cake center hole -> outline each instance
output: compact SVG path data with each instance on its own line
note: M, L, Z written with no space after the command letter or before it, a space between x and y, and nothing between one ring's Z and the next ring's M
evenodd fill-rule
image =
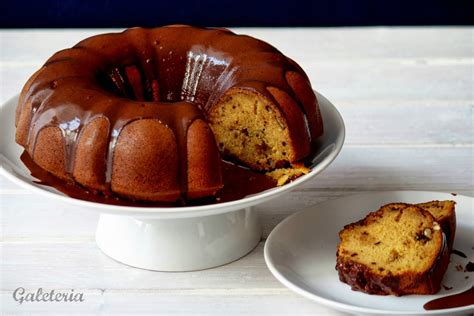
M120 96L131 100L142 101L159 101L159 86L156 79L148 80L141 69L136 64L131 64L129 65L115 67L103 74L101 80L100 80L106 90Z

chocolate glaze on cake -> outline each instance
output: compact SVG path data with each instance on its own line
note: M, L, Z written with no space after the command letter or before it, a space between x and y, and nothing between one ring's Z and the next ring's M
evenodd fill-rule
M237 35L227 30L177 26L151 29L133 28L120 33L100 35L89 38L68 49L57 52L27 82L21 94L16 114L17 134L15 140L25 148L36 163L59 178L78 182L92 191L115 193L130 199L161 201L174 201L180 197L184 199L214 195L222 186L219 153L206 121L213 108L230 89L243 89L265 97L282 110L292 137L292 147L296 161L309 155L312 141L322 134L322 124L317 102L306 75L300 67L269 44L248 36ZM156 172L153 167L166 163L158 158L137 154L142 150L156 150L177 158L175 163ZM291 97L300 107L289 111L282 95ZM132 160L145 166L131 175L129 171ZM162 186L147 188L148 183L157 180L168 179ZM190 148L194 150L192 155L201 157L198 162L188 158ZM295 128L303 116L306 128ZM193 140L204 148L189 147ZM143 139L152 139L152 145L143 144ZM62 150L55 157L47 152ZM125 149L116 151L120 141ZM196 173L189 168L197 164ZM193 128L199 131L191 134Z
M20 158L25 165L30 171L31 175L37 179L36 183L52 187L65 194L73 198L93 202L105 204L128 206L151 207L168 207L191 206L207 205L227 202L236 200L276 187L276 181L262 174L229 162L221 161L222 176L224 187L217 192L215 196L192 200L185 200L181 199L174 202L158 202L136 201L128 199L124 199L116 195L111 195L95 194L74 182L61 180L43 169L36 164L25 150Z

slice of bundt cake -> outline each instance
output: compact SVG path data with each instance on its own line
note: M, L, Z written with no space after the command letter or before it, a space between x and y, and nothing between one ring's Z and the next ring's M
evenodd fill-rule
M372 294L385 295L428 294L436 293L440 288L440 284L449 262L449 252L440 226L434 219L431 213L415 205L399 203L385 205L375 212L370 213L362 220L345 226L339 234L341 241L337 249L337 262L336 267L341 281L351 285L352 289Z
M450 200L441 201L433 201L417 204L416 205L430 212L433 216L436 222L440 225L443 232L446 236L448 248L451 250L453 246L455 235L456 220L455 211L455 202Z

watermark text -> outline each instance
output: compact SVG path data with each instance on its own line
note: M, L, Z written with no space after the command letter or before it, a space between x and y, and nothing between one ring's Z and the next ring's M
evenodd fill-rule
M75 292L74 289L68 290L43 290L43 288L39 288L34 291L29 291L22 287L18 287L20 288L15 289L12 295L14 300L20 304L22 304L25 302L84 302L84 294L79 292Z

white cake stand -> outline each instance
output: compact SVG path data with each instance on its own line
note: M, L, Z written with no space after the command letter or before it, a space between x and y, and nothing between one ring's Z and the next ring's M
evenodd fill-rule
M29 171L23 164L20 159L23 148L15 143L15 132L14 119L18 96L11 99L2 105L0 121L0 153L1 173L17 184L52 199L58 199L68 203L78 205L87 210L101 212L96 234L96 242L101 250L115 260L139 268L162 271L187 271L204 269L218 266L234 261L251 251L261 239L261 230L256 212L251 207L277 197L293 189L319 174L336 158L342 147L345 135L344 123L340 114L332 104L321 95L317 94L324 122L325 132L309 173L286 185L268 190L239 200L218 204L188 207L162 208L149 208L107 205L71 198L53 188L34 183Z

